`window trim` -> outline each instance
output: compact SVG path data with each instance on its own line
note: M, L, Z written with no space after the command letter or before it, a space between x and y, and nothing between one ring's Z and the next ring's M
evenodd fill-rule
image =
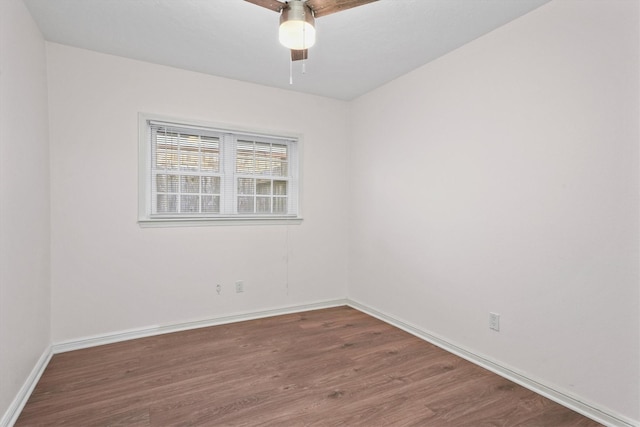
M192 120L147 113L138 113L138 223L140 227L174 227L228 225L281 225L300 224L302 220L302 180L303 138L301 134L284 131L266 130L233 125ZM151 181L152 161L149 131L149 122L165 122L188 127L224 132L271 139L296 140L297 162L291 167L297 167L297 214L291 215L262 215L256 214L246 215L238 214L209 217L180 216L172 217L156 217L151 215Z

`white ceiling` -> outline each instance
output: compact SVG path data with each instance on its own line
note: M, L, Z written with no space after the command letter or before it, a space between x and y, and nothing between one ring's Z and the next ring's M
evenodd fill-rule
M280 45L277 38L278 14L242 0L24 0L47 40L68 45L169 66L270 86L346 100L352 99L443 55L540 6L550 0L382 0L316 19L318 42L310 50L304 75L301 69L301 60L293 64L293 85L289 84L289 51Z

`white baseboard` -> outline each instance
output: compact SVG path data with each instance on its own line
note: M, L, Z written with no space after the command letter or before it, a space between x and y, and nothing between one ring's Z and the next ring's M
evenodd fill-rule
M638 422L604 408L600 408L593 404L586 403L575 397L546 385L542 382L532 379L483 356L474 353L460 346L456 345L406 322L361 303L349 299L347 304L351 307L363 312L435 345L462 358L482 367L541 395L600 423L610 427L636 427L640 426Z
M48 364L52 356L51 347L47 347L39 359L16 396L3 416L0 420L0 427L10 427L14 425L39 380Z
M52 353L54 354L134 339L148 337L162 334L194 329L275 316L300 312L348 305L347 299L339 299L337 300L330 300L301 305L279 307L272 309L255 312L247 312L234 314L182 323L130 330L88 337L76 340L72 340L53 344L52 349Z

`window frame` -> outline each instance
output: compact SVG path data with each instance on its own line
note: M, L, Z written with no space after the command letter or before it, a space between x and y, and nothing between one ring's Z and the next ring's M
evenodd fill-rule
M154 227L234 225L300 224L302 220L301 202L302 198L302 135L296 133L268 130L264 130L178 118L146 113L138 113L138 224L142 227ZM152 213L153 183L153 174L158 172L153 170L153 147L151 123L162 123L170 127L190 129L223 136L219 139L220 189L221 214L194 214L182 213L161 215ZM237 213L238 179L249 176L236 171L235 161L237 154L236 145L239 139L247 139L262 143L286 144L288 148L287 192L287 205L292 214L261 214L257 213L245 214ZM254 174L254 180L268 179L266 175ZM233 156L224 155L223 150L233 150ZM179 177L191 173L178 170ZM277 176L270 175L269 180L279 181ZM271 192L272 204L276 195Z

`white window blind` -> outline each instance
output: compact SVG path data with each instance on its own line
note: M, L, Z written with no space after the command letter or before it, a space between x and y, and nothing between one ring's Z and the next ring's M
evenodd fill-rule
M141 116L141 141L140 145L141 167L141 194L139 222L147 222L245 219L299 219L298 196L299 191L298 138L245 132L191 124L146 118Z

